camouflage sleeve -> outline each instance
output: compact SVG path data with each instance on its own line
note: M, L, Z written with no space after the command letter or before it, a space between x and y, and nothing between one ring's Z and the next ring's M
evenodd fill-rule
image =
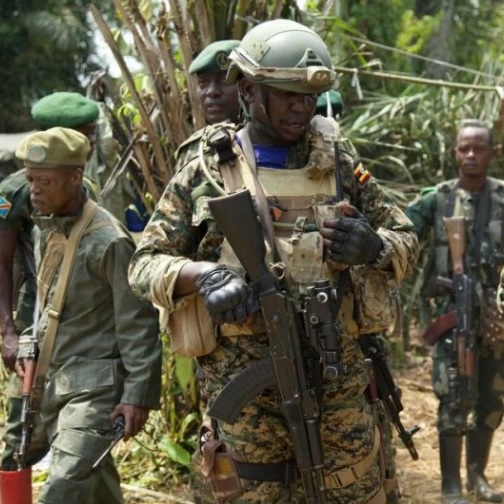
M420 239L422 239L427 230L434 225L435 216L437 204L437 197L435 191L427 191L429 192L419 194L408 206L405 211L407 217L411 220Z
M218 260L217 250L222 242L222 236L212 219L206 201L211 198L219 195L202 173L197 159L188 164L172 178L156 207L151 218L144 231L140 242L132 258L129 269L129 281L132 288L137 295L171 312L175 307L173 292L180 268L191 261L205 260L214 261ZM216 172L216 178L220 176Z
M357 151L349 140L343 139L340 143L340 160L342 167L344 193L350 197L350 202L356 206L382 238L383 248L379 256L371 266L377 269L393 272L395 280L399 284L407 275L411 274L418 257L418 240L412 223L386 193L374 178L360 181L354 174L354 169L359 163Z
M25 170L23 169L9 176L0 183L0 229L9 229L20 230L26 222L31 220L31 209L29 189L25 174Z

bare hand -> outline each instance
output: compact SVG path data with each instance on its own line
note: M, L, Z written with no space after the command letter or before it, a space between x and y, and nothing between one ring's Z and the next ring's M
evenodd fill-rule
M119 404L114 409L111 415L112 423L118 415L122 414L125 419L125 426L124 441L126 441L140 432L148 419L149 413L149 409L143 407L127 404Z
M18 335L15 329L13 328L6 328L3 334L2 353L2 359L4 364L6 368L12 371L15 371L15 366L17 357L18 349Z

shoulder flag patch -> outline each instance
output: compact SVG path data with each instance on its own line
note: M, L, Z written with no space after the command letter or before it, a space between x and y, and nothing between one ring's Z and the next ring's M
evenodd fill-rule
M357 166L354 169L354 175L358 182L363 186L368 182L371 177L371 175L369 171L363 167L362 163L360 161Z
M12 206L12 205L5 197L1 196L0 197L0 218L1 218L5 219L9 213Z

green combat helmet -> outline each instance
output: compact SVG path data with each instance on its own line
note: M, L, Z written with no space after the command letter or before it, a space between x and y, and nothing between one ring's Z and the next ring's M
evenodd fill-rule
M261 23L250 30L241 41L238 47L233 50L229 57L231 61L227 77L228 82L232 84L236 82L239 77L240 73L252 81L292 92L316 94L328 91L332 88L336 80L336 74L332 67L329 51L320 37L312 30L297 22L281 19Z

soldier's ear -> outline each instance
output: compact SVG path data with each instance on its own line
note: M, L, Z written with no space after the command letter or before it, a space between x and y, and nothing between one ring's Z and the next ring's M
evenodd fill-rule
M241 79L239 82L239 90L240 94L245 102L247 103L251 103L254 99L254 87L255 89L254 83L251 82L246 79Z
M502 144L500 143L493 145L493 152L495 157L500 157L502 153Z
M79 167L77 168L75 168L72 174L72 181L74 184L75 185L81 185L83 181L83 169Z

